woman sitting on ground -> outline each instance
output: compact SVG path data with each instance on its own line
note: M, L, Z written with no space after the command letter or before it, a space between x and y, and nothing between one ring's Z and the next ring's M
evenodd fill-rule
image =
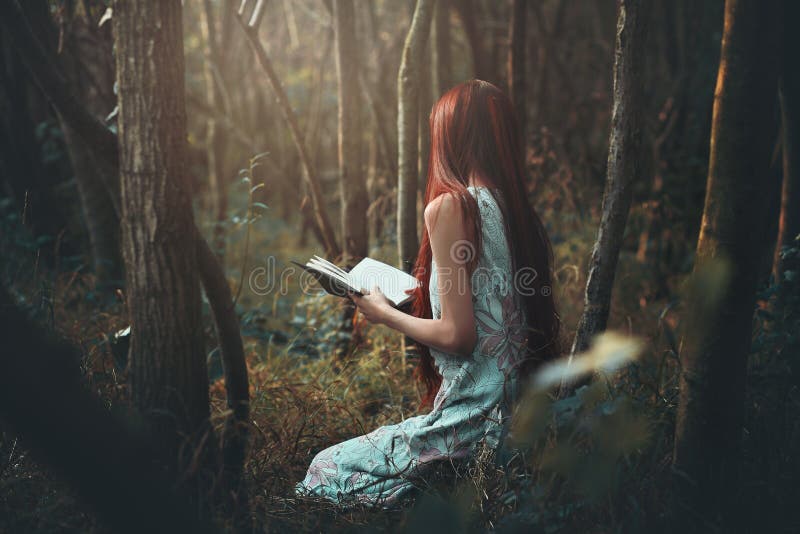
M431 411L332 446L317 454L296 490L298 494L320 496L339 502L393 505L410 492L436 465L469 458L481 443L497 448L518 392L518 383L539 364L558 355L560 322L552 295L552 249L543 225L528 201L522 144L510 100L495 85L475 79L450 89L434 106L430 116L431 146L424 215L425 227L414 273L421 282L411 315L394 308L377 287L364 296L350 296L369 322L384 324L419 342L422 353L416 375L426 389L422 404Z

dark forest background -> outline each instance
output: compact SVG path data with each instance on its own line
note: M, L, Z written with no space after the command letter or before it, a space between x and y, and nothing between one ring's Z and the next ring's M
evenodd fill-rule
M798 71L790 60L798 5L790 0L198 0L146 2L86 0L0 0L0 447L0 532L369 530L547 532L797 531L800 443L800 187L797 183ZM482 454L453 476L434 477L411 508L388 512L338 508L297 498L293 491L315 453L331 444L417 413L421 394L411 375L418 353L397 333L359 321L345 303L320 291L290 265L318 253L347 266L366 255L407 268L418 246L429 147L428 110L448 88L471 77L491 81L511 95L524 137L529 201L544 222L555 250L554 291L564 327L566 381L532 387L519 406L511 443L496 454Z

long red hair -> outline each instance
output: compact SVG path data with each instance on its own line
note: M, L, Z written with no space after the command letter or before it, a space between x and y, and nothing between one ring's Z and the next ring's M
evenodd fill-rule
M469 80L454 87L444 94L433 107L429 118L431 142L425 204L441 194L448 193L459 199L468 233L475 248L471 270L481 255L481 223L476 199L467 191L470 175L481 176L496 188L492 193L502 210L510 248L515 288L525 286L521 295L528 325L527 353L522 361L520 372L524 377L541 362L551 359L559 354L560 321L553 297L552 273L553 257L551 245L542 222L528 201L524 167L523 146L513 107L508 97L493 84L479 80ZM432 255L428 230L424 227L421 244L413 272L420 282L414 302L413 314L418 317L432 318L429 294ZM421 407L430 406L441 384L441 379L428 348L421 345L421 356L415 374L426 389Z

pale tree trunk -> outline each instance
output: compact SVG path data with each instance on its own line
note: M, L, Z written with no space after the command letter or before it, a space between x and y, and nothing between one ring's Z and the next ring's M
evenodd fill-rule
M779 83L783 137L782 142L782 162L783 174L779 226L773 265L773 273L776 281L782 281L784 270L798 268L797 262L791 263L780 258L781 247L792 245L800 232L800 184L797 179L800 171L800 146L798 146L798 135L800 135L800 107L797 100L800 93L800 73L794 63L795 59L793 52L800 43L800 34L795 31L784 30L784 43L782 47L782 70ZM787 0L784 5L786 10L784 20L796 20L800 10L800 4Z
M607 165L607 175L603 199L600 225L590 260L583 312L571 351L570 358L587 348L593 336L606 329L616 268L631 201L633 183L640 173L642 155L640 147L643 130L641 109L643 94L642 89L646 13L645 8L646 3L641 0L619 0L618 9L613 88L613 105Z
M427 184L431 138L429 119L433 103L432 98L432 47L429 43L425 46L420 65L419 90L418 156L418 178L417 225L418 238L424 223L424 196Z
M736 512L731 506L737 487L740 446L742 435L747 361L750 348L758 269L763 248L767 195L763 194L764 179L769 173L772 144L773 111L777 86L778 54L779 3L754 0L726 0L721 56L713 110L709 166L705 203L694 269L697 274L717 262L727 265L729 274L720 288L713 309L707 309L698 317L693 317L698 306L687 306L686 329L680 352L681 369L679 401L675 433L674 464L680 502L692 516L705 515L714 522L721 512L728 521L735 521Z
M352 0L333 0L333 14L336 44L336 68L338 83L338 156L340 177L341 207L342 241L343 258L345 262L358 261L367 255L368 229L366 212L368 205L366 182L361 163L361 109L363 105L360 96L358 50L355 23L355 11Z
M146 417L173 465L177 458L182 434L197 437L197 433L210 432L208 380L201 327L200 288L196 262L195 232L186 164L186 125L182 18L180 1L140 2L118 0L114 5L114 25L119 106L119 138L122 205L122 236L127 284L127 300L132 330L129 361L130 396L133 403Z
M419 89L422 56L432 21L434 0L417 0L411 24L405 42L398 77L398 202L397 210L398 224L398 252L399 266L406 271L411 271L418 251L417 218L418 149Z
M523 148L526 144L526 78L525 74L526 28L527 0L512 0L511 13L511 18L509 26L509 42L507 71L508 69L508 92L513 103L518 122Z
M452 76L451 65L452 57L450 47L450 0L438 0L436 4L434 18L434 23L432 31L433 35L433 55L432 59L433 83L433 97L434 101L438 100L452 85Z

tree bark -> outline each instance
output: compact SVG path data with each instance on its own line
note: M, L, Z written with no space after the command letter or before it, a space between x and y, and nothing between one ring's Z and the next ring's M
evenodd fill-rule
M645 27L647 16L644 3L640 0L619 0L618 9L613 90L613 104L605 189L603 198L601 219L589 266L584 308L571 351L570 358L588 347L592 337L606 328L616 268L632 197L632 185L640 173L642 124L643 74Z
M800 183L797 176L800 171L800 146L798 146L798 135L800 135L800 106L797 101L800 90L800 74L794 63L795 58L793 52L800 43L800 34L795 31L789 31L784 25L781 72L779 84L782 130L782 164L783 174L779 226L773 265L773 274L776 281L782 281L784 270L798 268L796 263L787 265L780 255L781 249L792 244L800 232ZM784 21L796 20L800 10L797 2L785 1Z
M454 0L454 6L462 23L463 29L469 45L473 69L474 77L480 79L494 83L492 69L489 63L483 39L476 20L476 14L478 7L474 0Z
M410 273L418 250L417 220L418 146L419 92L420 66L422 55L431 25L434 4L434 0L417 0L411 24L405 42L398 77L398 202L397 210L398 224L398 252L399 266Z
M418 189L423 200L427 184L431 137L429 121L431 111L433 106L432 85L432 47L429 42L424 48L420 64L419 88L418 159ZM418 231L425 222L420 208L417 219Z
M355 11L352 0L333 0L333 14L336 44L336 68L338 83L338 160L340 176L342 239L343 260L347 263L360 260L367 255L368 237L367 213L368 202L365 178L361 163L361 92L359 88L359 62L355 23Z
M526 59L525 55L526 47L526 24L527 4L526 0L512 0L511 19L509 26L508 73L508 91L515 109L523 148L526 143L526 86L525 65Z
M450 47L451 36L450 35L450 0L438 0L435 8L433 33L434 37L433 41L434 45L433 62L433 98L435 102L453 85L451 64L452 58Z
M780 24L779 1L763 2L756 0L726 0L721 54L713 111L709 166L705 203L696 255L695 273L717 262L729 265L729 280L721 287L717 309L707 311L701 319L688 320L680 353L681 367L680 392L675 435L674 463L681 502L692 514L712 516L722 513L730 520L736 515L730 506L737 486L747 364L751 340L756 285L764 232L766 196L763 192L763 179L768 175L772 145L772 121L777 84L778 30Z
M132 402L146 417L154 433L165 447L169 463L176 466L182 434L195 438L210 431L208 379L202 339L200 295L194 225L186 166L186 127L182 16L180 0L145 3L119 0L114 3L114 25L119 104L119 138L122 197L122 236L127 285L127 300L132 330L129 360L129 382Z
M119 161L116 148L112 151L104 149L110 142L117 146L117 137L96 119L78 102L59 97L69 92L65 77L60 73L57 66L52 62L47 65L34 64L33 60L37 58L48 57L31 33L24 16L22 19L4 18L0 20L14 22L27 31L15 31L16 44L27 64L33 64L29 68L45 96L52 102L63 121L87 143L91 140L98 140L94 146L104 148L92 153L98 165L109 170L104 176L118 177L119 173ZM234 311L227 303L230 299L224 300L224 293L212 285L214 280L224 279L221 266L218 262L204 261L204 257L199 257L198 264L203 280L213 281L206 290L217 323L239 324ZM243 351L223 350L223 357L227 377L228 370L235 375L238 369L246 369ZM247 391L246 386L236 388L243 381L231 378L226 378L226 391L230 404L241 404L241 400ZM223 325L218 324L217 329L221 345L234 348L238 343L233 337L238 337L241 345L241 340L238 328L234 330ZM116 194L110 194L115 203L119 203L119 180L114 179L107 187L116 186ZM69 113L61 113L60 104L73 103ZM15 8L12 3L1 3L0 8ZM17 10L2 13L17 16L21 11ZM199 236L199 232L195 230L195 235ZM48 72L51 68L56 72Z

